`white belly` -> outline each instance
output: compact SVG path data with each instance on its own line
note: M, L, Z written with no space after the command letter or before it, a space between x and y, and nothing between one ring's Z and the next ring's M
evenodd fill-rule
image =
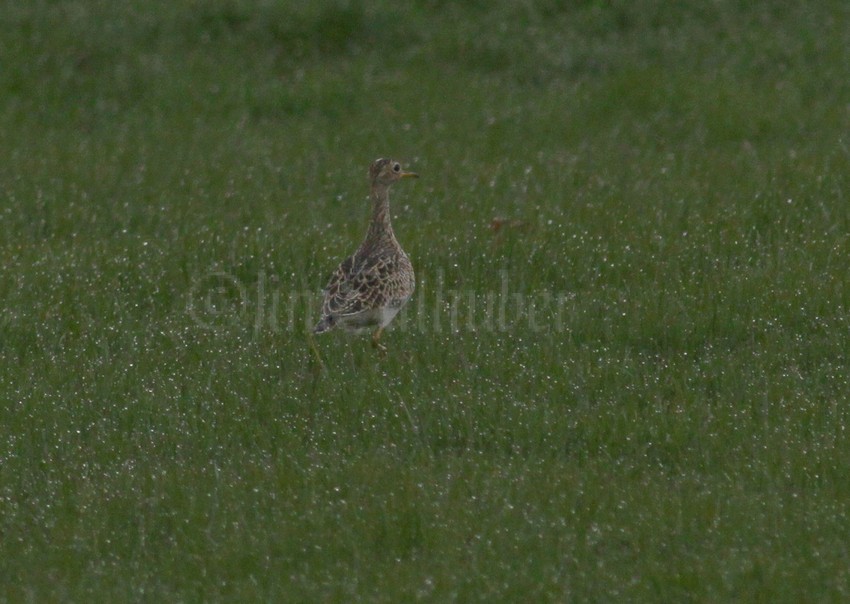
M339 326L348 331L357 332L386 327L394 318L398 313L403 305L403 303L396 306L389 306L376 309L370 309L356 314L339 317L338 322Z

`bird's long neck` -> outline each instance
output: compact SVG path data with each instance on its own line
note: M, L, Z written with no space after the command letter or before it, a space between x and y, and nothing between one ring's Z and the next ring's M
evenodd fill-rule
M372 209L372 216L367 236L367 239L382 238L387 237L393 239L394 235L391 224L388 190L388 186L377 184L373 184L371 191Z

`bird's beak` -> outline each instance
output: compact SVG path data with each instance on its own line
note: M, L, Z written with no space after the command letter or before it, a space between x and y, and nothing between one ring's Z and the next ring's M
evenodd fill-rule
M416 173L412 172L405 172L407 171L399 173L401 178L410 177L417 178L420 176Z

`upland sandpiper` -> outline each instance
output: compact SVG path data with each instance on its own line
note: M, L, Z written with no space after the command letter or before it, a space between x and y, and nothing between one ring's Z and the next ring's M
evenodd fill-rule
M372 216L365 238L357 250L339 265L325 288L321 319L314 328L314 333L322 333L338 326L348 331L359 332L375 329L372 336L372 345L383 351L384 347L379 341L383 331L412 295L415 284L412 264L395 237L391 224L388 190L391 185L404 178L419 176L412 172L404 171L398 161L382 158L373 162L369 169L371 188Z

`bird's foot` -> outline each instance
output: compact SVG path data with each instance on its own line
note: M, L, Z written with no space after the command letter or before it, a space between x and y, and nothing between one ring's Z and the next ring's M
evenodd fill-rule
M373 335L371 341L372 347L376 349L381 356L385 356L387 349L379 340L383 330L379 328Z

